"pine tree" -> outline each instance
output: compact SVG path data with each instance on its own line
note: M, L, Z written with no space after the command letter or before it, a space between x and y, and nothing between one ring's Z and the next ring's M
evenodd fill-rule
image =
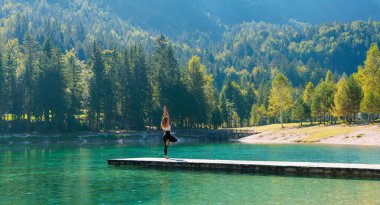
M349 101L350 111L354 124L355 123L356 117L360 110L360 103L362 99L363 96L361 88L354 75L351 75L348 80L347 83L347 93Z
M123 128L126 129L132 125L130 125L131 117L131 111L133 108L132 96L133 84L132 79L133 81L133 76L132 70L130 64L130 54L128 50L129 49L125 49L123 53L123 64L121 72L120 82L122 91L121 92L121 100L122 114Z
M221 111L217 108L219 107L214 107L211 113L210 121L211 127L215 129L219 127L222 123L220 112Z
M91 67L93 74L90 85L90 92L89 115L89 123L91 130L99 130L101 127L101 117L104 113L105 87L104 85L105 81L104 77L105 75L105 70L101 52L97 45L95 41L94 41L92 50L93 48L91 63Z
M182 90L181 87L182 87L180 79L181 74L179 69L177 60L175 56L173 48L171 44L164 36L160 36L156 42L156 46L153 58L154 58L154 66L156 71L157 79L156 89L158 90L158 104L160 105L155 108L160 108L156 110L157 115L160 115L163 105L166 105L168 109L171 114L171 118L172 124L176 124L176 121L181 117L177 114L181 113L182 105L181 99L177 98L177 94Z
M233 111L232 114L232 127L237 128L237 127L241 127L241 119L236 111Z
M260 118L260 114L259 116L258 110L259 108L257 104L253 104L251 109L250 116L250 125L253 126L258 126L259 124Z
M3 54L1 49L0 51L0 128L1 126L0 130L3 134L5 131L4 116L6 107L5 106L6 102L5 89L5 73L3 65Z
M334 86L323 81L321 81L316 87L312 101L311 107L312 115L319 118L320 122L322 122L325 124L326 120L329 115L330 111L331 113L333 109L333 103L335 87L332 87Z
M51 82L49 78L51 73L53 64L52 59L52 47L51 43L48 38L44 43L41 55L39 61L39 69L40 71L37 78L37 104L38 120L42 122L43 120L43 127L38 127L42 131L49 131L51 127L50 122L51 124L50 117L50 108L49 104L51 101L51 96L50 84Z
M85 69L85 64L78 59L73 49L65 53L63 58L64 68L64 79L66 87L65 90L65 94L67 97L66 101L67 107L67 126L69 131L74 131L78 129L80 125L77 119L76 120L76 115L81 114L82 104L83 106L84 95L86 95L85 84L85 77L83 73Z
M307 114L307 109L305 104L302 99L303 98L299 98L295 104L293 105L292 112L292 119L298 121L302 127L302 122L308 117Z
M48 97L49 95L48 102L49 108L51 112L52 116L53 127L55 131L64 131L67 127L65 123L65 113L67 113L66 97L65 92L64 69L62 61L62 55L58 49L53 49L52 56L52 65L51 70L48 71L47 78L47 82L46 86L49 88Z
M325 105L328 109L328 117L330 118L330 122L332 125L333 119L333 114L332 116L334 104L334 93L336 92L335 81L333 76L330 70L329 69L326 75L325 80L325 81L327 88L325 95L326 98L325 99L324 103Z
M8 41L5 46L4 55L3 59L4 61L3 67L4 65L4 95L6 103L5 104L5 112L12 114L11 129L15 131L19 129L21 130L20 126L20 122L22 113L22 106L23 96L22 96L24 89L21 84L19 80L18 73L20 73L20 64L18 60L22 58L19 44L17 39L13 39Z
M311 113L311 107L312 101L314 94L315 89L313 83L311 82L309 82L306 87L303 93L303 100L304 104L306 107L306 114L310 120L310 124L314 123L313 122L313 119Z
M133 104L131 112L132 116L132 129L144 129L144 119L146 115L147 92L149 88L148 80L147 76L148 74L148 70L145 57L145 53L141 45L140 47L135 47L131 49L130 54L130 61L131 73L132 79L129 79L134 86L130 91L133 96L131 100Z
M207 93L211 91L207 86L207 77L206 70L205 66L200 63L200 57L194 56L189 60L188 67L188 71L189 75L187 81L188 79L188 89L190 94L193 101L191 104L192 107L191 118L193 122L202 123L206 123L208 119L208 114L211 109L211 104L207 100Z
M24 38L24 46L23 44L25 55L25 69L23 79L23 84L25 87L25 106L24 104L27 120L27 127L26 129L29 133L31 130L31 118L32 114L36 114L36 104L37 98L36 100L37 84L37 74L38 72L37 67L38 61L37 63L38 46L34 38L30 35L26 35Z
M220 111L221 119L223 125L228 124L229 120L228 105L228 100L225 93L224 92L220 92L219 96L219 100L218 105Z

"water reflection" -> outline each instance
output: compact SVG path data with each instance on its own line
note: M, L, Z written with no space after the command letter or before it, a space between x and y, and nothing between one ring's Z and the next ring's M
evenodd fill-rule
M182 204L186 202L190 204L277 204L337 204L380 204L380 189L380 181L293 177L267 176L248 174L205 171L145 169L125 167L117 168L106 164L106 159L125 157L162 157L162 145L140 144L107 144L83 145L64 143L62 144L47 144L13 145L0 150L0 202L6 204L126 204L158 204ZM203 144L185 143L170 147L173 160L181 160L180 158L236 159L253 160L321 161L334 162L379 163L380 157L380 149L364 149L360 147L332 147L328 146L276 145L248 145L221 143Z
M161 194L160 196L161 200L161 204L170 204L169 195L169 179L166 172L163 172L163 175L160 181L161 189Z

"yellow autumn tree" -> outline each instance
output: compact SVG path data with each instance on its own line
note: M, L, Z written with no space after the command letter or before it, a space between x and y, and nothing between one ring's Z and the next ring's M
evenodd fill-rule
M372 44L371 47L367 53L367 56L363 66L359 66L358 73L358 77L363 93L363 98L360 105L360 109L361 111L369 114L369 120L372 121L374 120L370 118L375 114L380 112L380 85L379 87L380 79L380 52L377 44Z
M271 115L277 117L279 117L282 127L283 127L283 120L285 112L289 110L291 108L293 99L292 98L292 87L287 77L285 77L282 73L278 73L272 82L272 87L270 92L269 101L269 105L268 109Z

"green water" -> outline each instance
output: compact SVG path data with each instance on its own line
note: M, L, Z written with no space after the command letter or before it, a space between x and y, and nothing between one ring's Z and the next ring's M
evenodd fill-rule
M34 143L27 145L22 144L4 145L0 148L0 204L293 204L380 204L380 181L370 180L355 180L299 177L269 176L236 173L205 171L144 169L108 166L106 160L110 158L133 157L162 157L163 146L143 142L132 145L120 144L93 144L63 143L38 145ZM188 144L184 143L169 147L169 156L174 157L221 159L296 161L338 162L359 163L380 163L380 148L370 147L327 146L313 145L245 145L233 143Z

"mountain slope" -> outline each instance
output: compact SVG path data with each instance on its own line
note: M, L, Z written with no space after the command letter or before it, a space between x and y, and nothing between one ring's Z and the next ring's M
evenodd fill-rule
M145 42L150 39L150 35L146 32L129 24L111 12L97 6L97 4L86 1L74 0L27 0L23 1L19 0L0 0L0 35L3 40L13 38L17 38L21 44L25 34L31 33L36 37L37 41L41 43L48 37L54 44L59 46L63 50L69 50L75 47L78 52L81 59L84 59L86 54L88 53L87 49L91 47L92 42L96 39L102 48L111 48L134 44L137 42Z
M245 22L256 21L263 21L273 23L285 23L292 19L303 22L314 24L337 21L340 22L347 22L357 20L367 20L371 18L374 20L380 20L380 3L375 0L321 0L317 1L313 0L209 0L158 0L154 1L146 0L96 0L94 1L114 12L123 19L135 25L137 25L145 29L163 33L172 37L176 37L183 33L196 34L200 32L205 33L213 37L219 37L221 32L227 27Z

